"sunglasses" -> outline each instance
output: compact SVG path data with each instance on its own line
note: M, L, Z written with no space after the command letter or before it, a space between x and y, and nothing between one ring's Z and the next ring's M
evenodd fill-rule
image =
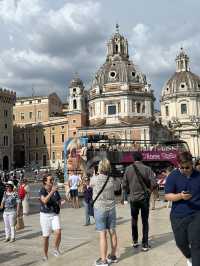
M188 166L189 167L180 167L181 170L188 170L192 168Z

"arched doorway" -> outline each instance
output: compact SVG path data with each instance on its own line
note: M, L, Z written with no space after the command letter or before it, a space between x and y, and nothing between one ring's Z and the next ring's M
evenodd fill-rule
M8 156L4 156L3 161L3 169L4 171L7 170L5 171L9 170L9 160Z

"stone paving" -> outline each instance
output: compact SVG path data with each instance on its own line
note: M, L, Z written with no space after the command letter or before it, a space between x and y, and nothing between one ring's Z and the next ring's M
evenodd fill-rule
M98 233L96 233L94 224L88 227L83 226L84 222L84 209L63 208L61 214L62 228L61 256L57 258L53 257L52 252L52 237L49 253L49 259L47 263L42 262L42 242L39 221L39 214L35 213L25 218L26 227L17 233L16 242L12 243L3 243L4 236L3 221L0 219L0 266L27 266L31 265L36 266L55 265L64 266L93 266L95 259L99 257L98 250ZM150 243L152 247L150 251L145 253L141 252L140 248L134 250L131 246L130 216L129 205L117 206L118 215L117 222L117 229L119 240L119 244L118 255L120 258L117 265L122 266L131 265L140 266L144 265L153 266L182 266L186 265L186 261L175 246L169 222L169 210L163 207L163 202L158 202L159 208L150 212Z

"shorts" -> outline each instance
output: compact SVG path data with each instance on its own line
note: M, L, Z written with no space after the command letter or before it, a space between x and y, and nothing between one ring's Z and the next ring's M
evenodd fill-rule
M41 224L42 233L43 237L47 237L50 236L51 232L57 230L61 229L60 222L60 220L59 215L54 214L56 213L46 213L40 212L40 226Z
M115 207L108 211L107 211L99 209L94 208L94 215L96 226L96 230L99 231L111 230L115 230L116 226L116 211Z
M70 189L70 194L71 198L78 197L78 189L72 189L71 191Z

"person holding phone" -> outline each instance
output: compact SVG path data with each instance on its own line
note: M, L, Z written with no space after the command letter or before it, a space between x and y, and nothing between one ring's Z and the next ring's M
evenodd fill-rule
M179 168L172 171L170 175L168 176L165 187L165 197L167 201L172 201L172 206L171 210L170 217L172 228L177 246L183 254L187 259L187 266L200 266L200 172L193 168L192 155L186 151L179 154L178 157Z
M42 231L43 239L43 245L44 255L43 260L47 260L48 256L49 238L52 231L53 230L55 234L54 249L53 253L56 257L60 255L59 248L59 247L61 240L61 230L59 213L60 213L61 198L56 185L55 185L53 177L49 174L48 174L43 177L43 187L40 189L39 194L40 201L41 205L40 210L40 222Z

